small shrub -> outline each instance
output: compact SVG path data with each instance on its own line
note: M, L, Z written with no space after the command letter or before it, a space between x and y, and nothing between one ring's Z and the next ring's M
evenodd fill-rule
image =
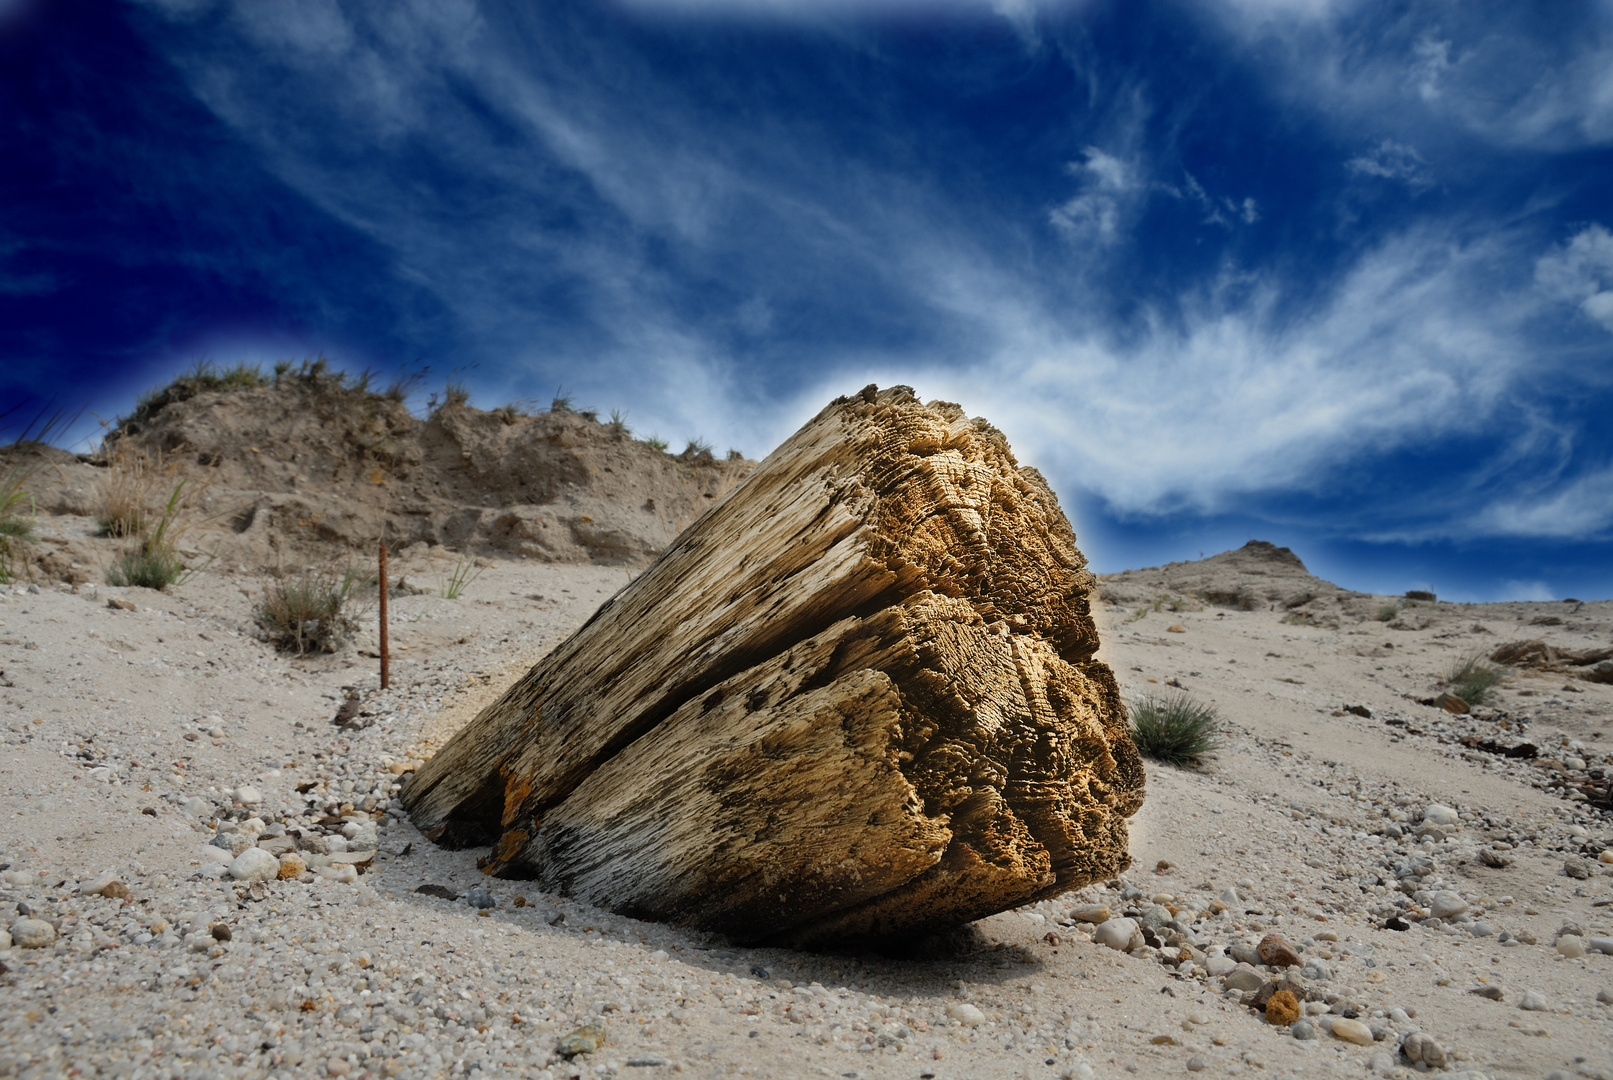
M1488 696L1491 690L1501 682L1506 673L1506 669L1490 664L1481 652L1456 663L1448 672L1446 681L1451 693L1471 705L1481 704Z
M714 460L711 444L701 439L696 438L688 441L685 450L679 455L681 459L687 462L709 462Z
M352 603L363 579L350 571L340 573L328 568L311 568L295 576L280 577L271 581L255 614L256 620L270 642L280 650L300 655L321 652L334 652L346 641L353 628Z
M466 384L455 379L447 384L444 391L444 405L466 406L470 398L470 392Z
M572 414L576 412L571 396L559 390L551 401L550 412L557 414Z
M669 445L667 441L655 434L651 434L644 439L644 443L653 449L663 453L667 452Z
M1184 692L1168 696L1147 695L1131 704L1132 738L1140 753L1146 757L1179 767L1196 765L1202 756L1219 747L1220 719L1212 706L1194 701Z
M194 501L187 494L188 481L182 478L173 488L168 498L156 515L151 528L137 543L128 548L108 570L108 583L117 586L143 587L161 591L171 585L180 584L198 571L187 569L177 551L178 538L188 526L185 519Z
M625 438L631 436L631 431L626 421L627 413L621 410L613 408L610 413L610 420L607 426L613 435L619 438Z
M145 541L129 547L108 570L107 581L114 586L140 587L160 591L180 582L186 575L186 568L176 553L169 549L152 546Z
M476 564L470 556L461 555L458 559L446 578L438 577L438 592L444 599L457 600L468 586L478 578L485 568Z
M743 452L736 448L730 447L727 453L727 459L730 461L740 461L744 460L744 456Z
M1376 613L1374 617L1376 621L1385 622L1392 621L1399 613L1402 607L1397 603L1389 603L1381 606Z

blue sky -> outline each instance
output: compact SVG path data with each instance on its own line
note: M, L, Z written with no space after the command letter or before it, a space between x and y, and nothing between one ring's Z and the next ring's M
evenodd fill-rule
M565 391L581 404L626 410L636 430L763 453L835 394L902 381L992 419L1053 482L1096 569L1112 570L1220 550L1256 536L1293 546L1315 570L1351 587L1479 599L1613 596L1613 72L1613 0L1545 4L1312 0L883 0L549 0L543 4L410 0L382 5L316 0L0 1L0 399L126 412L135 393L202 359L267 362L324 353L350 369L429 366L431 384L461 377L483 407Z

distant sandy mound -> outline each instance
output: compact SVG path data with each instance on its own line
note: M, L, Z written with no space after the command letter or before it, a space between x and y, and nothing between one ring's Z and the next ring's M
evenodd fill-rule
M1338 605L1365 598L1311 575L1299 557L1289 549L1265 541L1251 540L1244 547L1196 561L1173 562L1161 567L1141 568L1099 577L1100 593L1105 601L1127 607L1142 606L1179 610L1206 605L1246 610L1287 609L1294 613L1295 621L1312 622L1333 617Z
M247 568L268 568L340 547L370 547L384 534L396 548L420 543L566 563L630 564L649 560L754 466L748 459L718 459L698 447L675 456L631 436L626 427L564 406L531 416L511 407L489 411L449 402L422 419L407 411L400 393L379 393L315 365L265 378L182 380L150 396L109 436L101 452L75 459L56 453L29 486L42 512L99 516L129 459L160 460L163 479L153 486L159 503L181 476L202 492L188 546Z

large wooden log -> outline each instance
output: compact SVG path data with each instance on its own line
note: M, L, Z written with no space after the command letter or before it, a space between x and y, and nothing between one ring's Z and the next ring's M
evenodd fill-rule
M523 878L621 913L721 930L737 939L798 945L932 932L1114 875L1128 866L1126 820L1142 803L1144 778L1112 672L1093 658L1099 644L1088 602L1094 584L1055 497L1035 469L1019 468L1002 433L949 403L920 404L908 388L868 389L826 407L688 529L655 562L445 745L405 788L404 803L417 826L444 846L490 845L485 872Z

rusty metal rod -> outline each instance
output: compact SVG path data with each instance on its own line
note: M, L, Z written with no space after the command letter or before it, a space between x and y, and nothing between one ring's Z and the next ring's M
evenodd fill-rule
M389 687L388 593L388 572L387 547L383 538L379 547L379 640L380 686L383 691Z

